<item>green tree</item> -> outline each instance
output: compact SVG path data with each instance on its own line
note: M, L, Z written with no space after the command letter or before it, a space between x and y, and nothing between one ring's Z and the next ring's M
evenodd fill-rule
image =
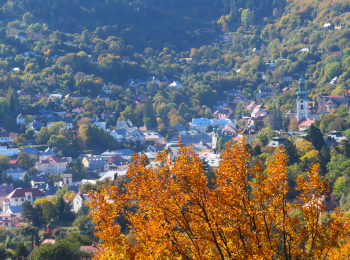
M241 16L241 20L244 25L248 26L253 24L254 20L254 12L253 12L249 9L244 9L242 12Z
M348 175L350 174L350 160L342 154L337 154L333 156L332 156L330 161L327 165L327 168L328 172L326 175L327 179L332 183L334 183L337 179L345 174Z
M335 181L333 188L333 192L336 196L340 197L343 195L347 196L349 194L350 188L350 181L349 177L341 176Z
M27 153L20 153L17 157L19 167L23 169L27 170L33 165L32 162L31 158L30 157Z
M16 247L15 252L15 259L21 260L26 258L29 254L29 253L23 242L19 242Z
M30 13L28 12L24 14L22 18L22 20L25 25L29 25L33 23L34 21L34 16Z
M80 215L82 216L77 217L73 223L72 225L75 227L77 227L80 231L84 231L88 229L88 224L89 218L84 215Z

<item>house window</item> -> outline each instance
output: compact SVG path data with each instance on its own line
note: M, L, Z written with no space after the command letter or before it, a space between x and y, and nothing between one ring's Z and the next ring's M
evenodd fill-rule
M301 105L300 107L302 111L304 108L302 104Z
M15 199L15 202L18 202L18 199Z
M31 199L31 196L29 194L28 199Z
M24 200L24 198L21 198L22 203Z

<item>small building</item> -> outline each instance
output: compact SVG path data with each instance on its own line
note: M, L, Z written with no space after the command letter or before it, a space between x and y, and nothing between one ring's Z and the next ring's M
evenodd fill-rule
M94 122L95 125L102 128L104 130L106 130L106 122L100 118L96 118L96 120Z
M129 140L129 133L124 129L116 129L112 131L111 130L110 135L112 135L116 141L121 143L126 142L130 141Z
M45 151L40 153L39 156L39 160L44 160L51 156L56 156L55 152L48 147Z
M36 148L31 146L32 147L25 147L21 149L20 153L26 153L28 154L30 158L35 160L38 159L38 153L39 153L37 149Z
M31 179L31 183L32 187L38 187L39 185L43 185L47 183L47 177L44 175L34 175L32 181Z
M274 94L273 90L268 88L261 88L260 90L259 88L259 92L256 94L256 98L258 99L270 96L273 96Z
M7 178L12 177L13 180L16 181L20 180L22 179L24 174L25 174L25 170L18 168L14 169L8 169L6 172Z
M8 195L14 191L14 189L11 183L10 185L3 184L1 185L0 186L0 205L3 205L3 201L7 196Z
M15 214L5 213L0 213L0 226L15 227L15 225L19 223L19 219Z
M104 166L104 171L106 172L114 170L120 170L126 167L124 166L127 165L128 162L129 161L120 156L111 156L106 162Z
M5 211L4 209L4 213L8 213L13 214L19 218L20 219L21 219L22 207L22 205L18 205L14 206L9 206ZM2 203L1 205L3 205Z
M144 133L151 133L155 131L155 129L146 124L144 126L140 127L139 126L139 131L143 132Z
M308 129L314 122L314 120L306 119L305 118L301 120L298 123L299 131L304 131Z
M99 156L91 156L87 157L84 157L82 161L83 167L91 171L96 170L103 170L104 168L105 163L105 159L103 157Z
M110 101L110 97L107 95L103 93L103 94L98 95L96 98L97 99L101 101Z
M86 203L89 199L89 194L85 194L77 193L75 197L73 199L72 204L73 212L76 213L82 208L84 208L86 207Z
M73 122L71 117L53 117L48 121L47 125L48 129L49 127L52 123L63 122L65 123L65 128L68 129L73 129Z
M68 94L64 97L66 98L77 99L83 100L87 97L83 97L81 94L77 93L72 93Z
M145 134L144 132L145 140L148 141L153 141L158 144L166 144L165 138L163 136L156 132L146 132Z
M27 92L23 90L18 90L20 91L17 91L18 98L22 101L30 102L31 100L31 95Z
M8 142L12 142L13 139L16 134L15 133L7 132L0 132L0 143Z
M25 122L25 117L21 114L19 114L16 119L17 119L17 125L24 124Z
M270 147L278 147L280 145L284 145L285 143L285 139L282 137L273 137L267 146Z
M28 128L35 129L33 130L40 131L41 127L42 129L43 123L37 122L35 119L32 123L28 124Z

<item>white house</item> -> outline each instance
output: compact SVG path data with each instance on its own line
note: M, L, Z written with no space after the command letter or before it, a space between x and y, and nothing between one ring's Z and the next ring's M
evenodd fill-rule
M63 126L67 129L73 129L73 122L71 118L72 117L53 117L48 121L47 125L48 129L49 127L52 123L63 122L65 123L65 126Z
M94 123L96 126L100 127L104 130L106 130L106 122L101 119L97 118L96 119Z
M40 161L35 163L35 168L40 171L47 174L60 174L64 172L67 168L67 161L56 156L51 156L46 159Z
M12 137L14 134L10 132L0 132L0 143L7 142L12 142Z
M24 201L28 201L33 205L35 200L47 197L45 196L47 195L37 188L18 188L13 191L13 192L6 196L6 197L3 202L3 211L5 212L10 206L14 206L21 205Z
M25 171L23 169L17 168L15 169L8 169L6 172L7 177L8 177L12 176L13 180L17 181L22 179L24 174L25 174Z
M18 147L15 143L9 142L3 142L5 143L0 143L0 155L14 156L18 154Z
M17 117L17 124L19 125L20 124L24 124L25 122L25 117L21 114L20 113Z
M77 193L75 197L74 197L72 202L73 208L73 212L76 213L82 208L84 208L86 207L85 203L87 202L89 198L89 194L85 194Z
M114 138L117 142L128 142L129 140L129 136L130 136L128 132L124 129L116 129L110 132L110 133Z

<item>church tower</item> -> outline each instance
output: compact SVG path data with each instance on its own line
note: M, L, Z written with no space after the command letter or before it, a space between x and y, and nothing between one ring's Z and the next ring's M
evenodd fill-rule
M305 82L302 76L300 79L299 85L299 89L297 93L296 93L298 97L297 98L296 102L297 104L297 119L298 121L305 117L305 119L309 119L308 102L307 92L305 89Z
M219 136L219 131L217 130L219 130L217 126L216 128L215 124L213 128L212 143L212 147L213 149L217 148L217 144Z

